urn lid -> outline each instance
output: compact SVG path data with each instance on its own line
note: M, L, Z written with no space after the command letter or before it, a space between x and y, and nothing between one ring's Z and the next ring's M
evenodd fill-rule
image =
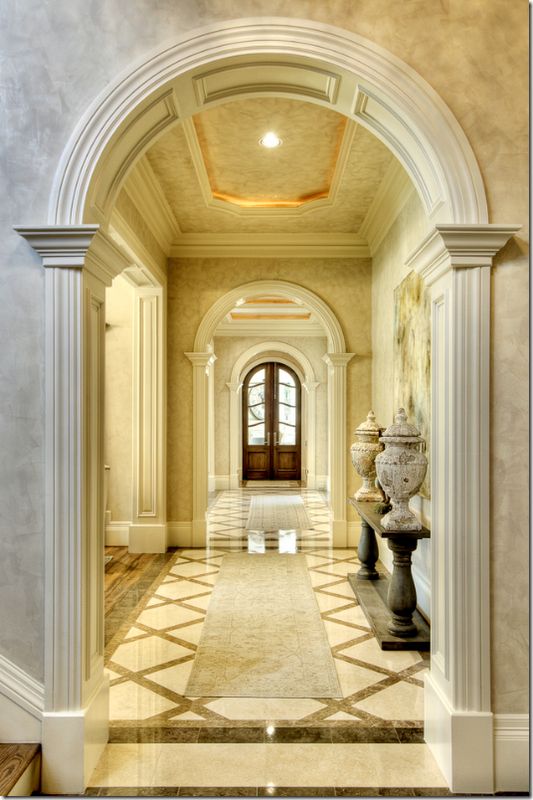
M365 421L361 423L355 431L355 435L360 434L371 434L378 435L383 431L383 427L376 422L376 418L374 412L370 410Z
M405 442L422 442L423 440L418 429L413 425L407 422L407 416L404 409L400 408L396 414L394 419L394 423L385 430L380 441L389 441L399 440Z

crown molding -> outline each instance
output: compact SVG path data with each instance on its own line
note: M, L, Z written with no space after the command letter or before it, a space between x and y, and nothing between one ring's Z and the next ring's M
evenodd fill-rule
M371 254L367 243L358 234L323 234L319 233L265 234L239 233L241 234L197 233L193 234L183 234L171 245L169 256L173 258L235 257L260 258L281 257L304 258L370 258Z
M262 321L258 320L244 321L234 322L223 321L217 327L214 334L215 337L262 337L266 336L311 337L326 337L326 332L320 323L292 320L288 321L278 320Z
M375 195L371 205L359 230L359 236L368 242L372 256L375 254L397 217L415 189L407 174L398 161L393 158Z
M87 252L95 236L100 229L99 225L87 225L74 226L49 226L37 227L13 226L15 231L24 238L41 258L44 267L83 268Z
M406 266L419 273L429 286L451 269L475 267L490 267L494 256L522 226L516 225L482 224L478 225L450 225L438 224L427 236L406 261Z
M180 229L160 184L155 175L145 154L137 163L128 176L124 189L145 221L164 253L168 253L172 242L180 235Z

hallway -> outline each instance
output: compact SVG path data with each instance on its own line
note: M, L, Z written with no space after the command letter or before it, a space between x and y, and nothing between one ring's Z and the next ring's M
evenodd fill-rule
M321 493L298 488L286 489L261 487L221 492L210 509L208 546L204 549L178 550L166 556L164 565L137 604L125 602L123 619L106 647L106 661L111 680L111 740L91 780L90 793L135 793L135 788L156 795L162 786L166 793L230 793L277 795L306 788L307 793L325 794L376 793L376 787L402 787L402 794L422 793L421 787L446 786L422 738L423 675L427 668L427 655L414 652L381 652L347 582L346 575L359 569L354 550L332 549L328 508ZM184 693L211 596L225 552L248 551L254 558L266 551L305 552L309 575L324 623L342 690L342 699L219 697L186 697ZM248 532L243 528L253 494L300 494L314 527L310 531Z

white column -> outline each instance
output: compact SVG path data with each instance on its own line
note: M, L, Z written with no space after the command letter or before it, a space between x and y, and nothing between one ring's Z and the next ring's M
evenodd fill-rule
M214 362L208 366L208 490L209 494L214 493L216 488L215 481L215 449L216 445L215 438L215 371Z
M489 458L490 271L493 257L517 229L513 226L438 226L423 242L407 263L421 274L430 288L432 304L432 517L431 668L425 688L425 737L454 792L493 792L493 730L490 665Z
M241 406L241 391L242 383L237 381L236 383L227 382L226 385L229 391L230 406L229 413L230 426L229 435L230 462L229 489L238 489L241 476L240 471L240 466L242 449L241 444L242 441L239 422Z
M133 382L132 501L132 520L129 533L129 551L133 553L160 553L166 551L167 543L166 508L166 453L165 360L164 291L162 287L139 288L135 291L133 320L134 352Z
M104 642L104 562L103 497L104 493L103 422L105 288L127 263L116 246L93 225L65 228L17 228L41 257L45 272L45 671L45 706L42 735L42 790L48 794L82 793L108 738L108 683L103 670Z
M206 543L206 516L208 500L208 443L209 421L209 369L214 362L216 357L213 352L193 352L185 354L193 365L193 500L192 541L192 547L204 547Z
M346 458L348 447L346 413L346 368L354 353L328 353L322 356L328 367L328 465L330 504L333 517L332 522L333 547L347 547L347 529Z
M307 489L316 489L316 429L317 425L316 412L316 391L320 383L315 381L305 381L302 385L305 391L305 397L302 395L302 417L306 422L306 428L305 433L307 446L306 448ZM304 406L304 398L305 400L305 409Z

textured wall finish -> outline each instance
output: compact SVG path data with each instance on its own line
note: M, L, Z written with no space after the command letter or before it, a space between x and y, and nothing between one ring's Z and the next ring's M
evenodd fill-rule
M353 260L345 259L323 261L294 259L174 259L169 262L168 315L168 520L191 520L192 477L192 372L190 363L184 353L192 350L196 331L204 315L217 299L231 289L254 280L262 280L267 274L272 280L279 279L299 284L319 295L337 316L346 338L346 349L357 354L347 367L347 417L346 448L348 452L355 424L367 414L370 400L371 359L370 354L370 310L371 272L370 261L366 259ZM351 495L361 483L348 459L348 491Z
M0 46L3 55L0 141L3 200L0 210L0 332L2 336L2 396L0 424L4 472L0 484L2 516L2 606L7 599L13 614L0 633L0 651L36 677L42 676L42 636L43 427L42 378L43 286L41 266L12 230L13 224L41 224L46 221L48 198L58 160L72 130L90 103L121 71L151 50L200 26L237 17L287 15L335 25L369 38L408 63L438 92L461 124L478 160L487 194L491 221L524 225L517 242L508 246L493 268L491 473L500 493L492 508L493 650L494 710L516 714L528 710L527 604L528 484L528 369L527 338L517 321L527 318L528 132L528 3L524 0L448 0L399 3L388 0L329 0L322 2L267 0L158 0L131 0L125 17L123 2L105 0L44 3L28 0L18 3L3 3L0 10ZM384 388L393 337L375 337L374 376L382 374ZM376 393L378 418L385 423L391 420L390 402L383 387ZM400 259L396 261L399 273L391 289L403 278ZM368 407L351 422L351 426L363 419ZM509 653L513 653L513 669L509 670Z

